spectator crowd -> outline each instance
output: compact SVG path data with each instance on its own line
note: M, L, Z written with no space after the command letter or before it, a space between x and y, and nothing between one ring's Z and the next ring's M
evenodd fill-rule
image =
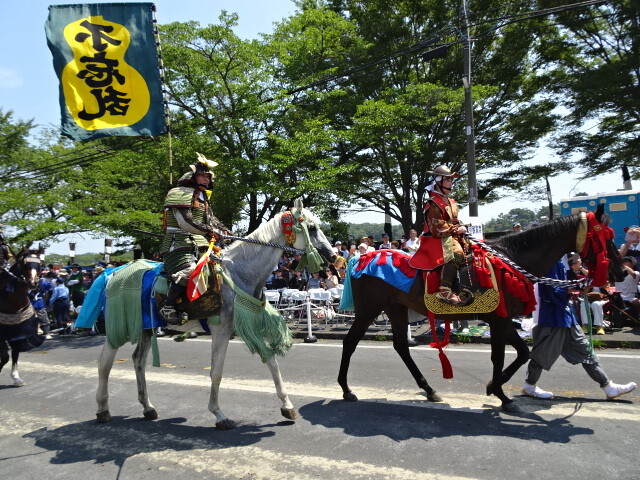
M344 244L339 240L335 240L333 250L336 256L336 260L322 271L311 274L305 269L297 271L300 255L291 256L284 253L275 267L267 281L265 287L270 290L279 290L287 288L301 290L307 290L320 288L328 290L344 283L346 276L346 270L349 260L363 254L382 249L402 250L406 253L412 254L417 247L418 241L417 231L412 229L407 237L403 236L400 240L390 240L389 233L382 233L377 242L372 234L358 239L354 239Z
M114 264L106 265L100 262L92 267L82 267L77 264L64 267L51 264L42 269L37 287L31 291L29 295L39 321L40 329L45 338L50 339L52 333L73 333L73 322L80 311L86 294L95 279L108 267L118 266ZM86 334L97 333L93 329Z

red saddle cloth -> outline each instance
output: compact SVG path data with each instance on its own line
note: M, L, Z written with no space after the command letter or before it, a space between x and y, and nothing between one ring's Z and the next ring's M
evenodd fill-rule
M422 270L433 270L435 269L444 263L444 253L442 243L442 239L429 236L421 236L420 241L419 248L409 261L409 265L414 268Z

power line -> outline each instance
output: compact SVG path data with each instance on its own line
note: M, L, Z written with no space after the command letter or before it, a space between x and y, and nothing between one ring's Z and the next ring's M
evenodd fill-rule
M122 150L130 148L138 144L148 144L148 142L137 138L135 140L108 150L96 151L84 155L71 157L60 162L44 166L40 168L35 168L31 170L17 169L6 173L5 176L27 176L32 179L36 179L61 172L71 167L83 167L95 161L104 159L118 150ZM60 155L57 159L71 156L78 151L72 151ZM95 145L81 148L79 152L83 152L89 149L97 149Z

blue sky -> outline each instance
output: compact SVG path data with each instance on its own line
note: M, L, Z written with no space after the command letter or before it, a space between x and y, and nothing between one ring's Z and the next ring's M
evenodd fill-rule
M33 119L38 126L59 126L58 81L55 75L44 32L49 5L74 3L67 0L23 0L6 2L0 22L0 109L13 111L15 118L26 120ZM177 21L197 20L203 25L216 23L221 10L239 13L239 23L235 33L244 38L256 38L258 34L272 32L273 23L294 13L296 8L291 0L156 0L156 17L161 24ZM579 183L572 175L564 175L551 180L554 202L584 190L590 194L615 191L623 185L618 172ZM543 202L533 203L522 196L518 198L507 198L487 206L479 206L480 219L484 221L516 207L539 208ZM85 235L74 235L78 253L102 251L103 239L93 240ZM361 213L346 216L346 221L361 222L384 222L384 215L380 213ZM540 148L535 160L542 163L552 160L551 151ZM68 239L51 247L50 251L66 253L68 249ZM91 3L106 3L99 0Z

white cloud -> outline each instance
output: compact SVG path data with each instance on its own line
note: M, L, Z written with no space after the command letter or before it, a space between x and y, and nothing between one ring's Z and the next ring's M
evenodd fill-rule
M23 85L23 80L21 76L15 71L8 69L0 67L0 88L14 88L19 87Z

